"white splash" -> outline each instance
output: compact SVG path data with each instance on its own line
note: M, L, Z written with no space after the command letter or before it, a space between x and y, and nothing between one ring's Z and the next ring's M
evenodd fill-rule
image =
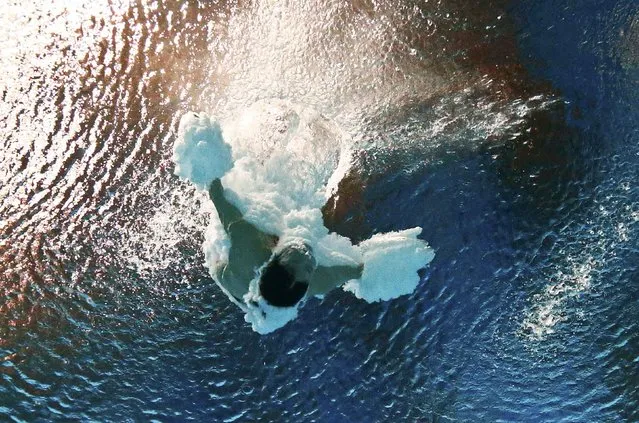
M589 290L592 282L592 274L597 266L595 260L591 257L587 257L585 261L569 260L571 263L570 272L566 273L560 271L554 276L552 281L543 291L532 298L533 307L528 312L522 323L522 329L530 338L540 340L555 332L555 326L559 323L566 320L566 303L571 299L575 298Z
M351 280L345 284L344 290L351 292L358 298L362 298L369 302L384 300L389 300L398 296L412 293L416 287L417 283L415 276L415 271L431 261L434 257L434 251L416 237L421 233L422 229L418 227L402 231L378 234L360 244L363 253L365 266L362 278L358 280Z
M222 126L203 115L186 114L180 124L180 136L176 142L173 156L176 166L176 174L190 181L200 190L205 190L213 179L221 178L226 199L240 210L245 220L264 232L277 235L281 244L291 239L299 240L310 246L319 266L340 266L363 267L362 278L345 283L344 289L367 301L387 300L411 293L419 281L417 271L432 260L434 253L424 241L418 239L421 228L376 235L358 245L353 245L349 239L328 231L323 222L321 209L350 162L350 145L343 132L332 122L310 108L282 100L258 101L234 118L227 120ZM297 307L281 308L271 306L262 298L259 289L259 268L255 278L247 283L248 289L241 302L235 298L217 281L229 298L246 312L245 318L258 333L268 333L282 326L297 316ZM212 212L203 247L210 272L215 279L219 267L228 261L230 242L216 214Z

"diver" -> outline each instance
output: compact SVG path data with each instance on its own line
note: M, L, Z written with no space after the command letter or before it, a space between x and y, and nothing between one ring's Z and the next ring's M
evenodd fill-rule
M218 268L215 276L218 282L237 300L242 304L244 295L248 292L250 283L259 272L259 290L261 295L268 304L277 307L294 307L306 296L322 295L352 279L358 279L362 276L363 264L356 266L345 265L326 267L317 264L312 248L303 240L296 238L281 239L276 235L265 233L244 219L241 211L225 198L223 186L219 178L213 180L209 188L209 195L217 211L223 227L231 242L229 254L227 262Z
M318 114L285 102L273 100L256 103L237 117L224 136L219 122L213 121L205 114L187 113L182 117L173 151L176 175L192 183L196 189L207 194L218 214L212 217L203 247L210 274L226 295L246 313L244 317L258 333L268 333L281 327L297 316L298 305L307 298L321 296L338 287L368 302L383 301L412 293L420 280L419 270L432 260L434 252L425 241L418 238L422 231L420 227L374 234L370 237L353 239L335 231L334 221L342 219L351 199L357 199L358 180L343 177L351 162L350 148L333 141L341 139L340 131Z

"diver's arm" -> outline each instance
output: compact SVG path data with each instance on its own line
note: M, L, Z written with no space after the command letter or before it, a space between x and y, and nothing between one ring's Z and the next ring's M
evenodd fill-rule
M214 204L221 222L225 230L231 239L232 244L238 237L247 237L251 239L259 239L267 243L261 247L266 246L269 251L269 256L272 249L278 241L278 237L274 235L268 234L260 230L252 224L246 221L239 209L228 201L224 195L224 189L221 183L220 179L214 179L209 188L210 197ZM261 245L256 245L257 249Z
M221 222L226 232L230 235L229 228L232 223L236 221L242 220L242 213L224 197L224 190L220 178L213 180L210 185L209 190L210 197L214 204Z
M356 267L343 265L341 266L331 266L333 267L318 266L315 271L311 279L307 295L312 296L325 294L333 289L342 285L348 281L353 279L357 279L361 278L363 270L363 264Z
M241 301L242 296L247 292L250 281L254 279L256 270L266 262L271 256L273 247L277 244L278 236L265 233L244 219L240 210L228 201L224 196L224 189L219 179L214 179L209 188L209 193L225 231L229 236L231 243L227 264L217 273L216 278L234 297Z

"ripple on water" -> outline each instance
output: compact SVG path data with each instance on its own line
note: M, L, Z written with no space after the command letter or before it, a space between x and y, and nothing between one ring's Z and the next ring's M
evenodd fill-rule
M423 104L411 97L401 114L410 124L394 127L392 108L382 108L379 125L356 141L364 143L382 133L390 145L409 136L420 153L437 157L397 168L392 161L415 152L404 145L388 155L389 175L371 177L367 219L376 231L423 224L425 237L438 253L415 293L388 303L366 304L338 291L311 301L285 330L262 337L249 331L241 315L212 282L201 265L201 229L210 212L210 204L171 176L170 150L178 118L187 109L210 109L225 82L210 84L218 73L217 40L225 28L232 2L86 2L31 4L10 0L0 17L0 28L12 33L0 41L0 182L0 417L38 420L375 421L530 421L637 420L638 396L637 245L638 211L635 97L623 84L614 94L583 96L603 103L575 111L567 102L535 103L463 92L447 104L445 90ZM608 21L628 23L613 45L623 72L637 72L632 48L637 12L630 6L617 8ZM453 34L439 43L454 45L464 38L463 10L432 9L421 34ZM419 48L414 55L459 83L468 62L491 46L481 45L460 54L460 62L448 62ZM539 145L517 145L521 130L535 131L552 119L574 122L576 134L550 131ZM367 44L356 45L359 24L376 29L375 38L392 34L393 24L372 22L373 12L364 8L344 38L362 53ZM465 138L513 137L515 142L463 150ZM356 92L335 88L335 99L352 99L344 109L353 115L368 86ZM461 145L430 145L420 141L452 132ZM339 81L345 69L336 68L318 76L318 86ZM398 33L386 52L402 52L414 40ZM375 57L357 68L390 69L396 62ZM448 86L448 78L414 81L407 87ZM473 88L507 92L507 86L491 85L479 75ZM375 95L409 75L394 73ZM570 18L576 12L566 8L543 19ZM599 51L609 40L587 39L585 45ZM388 16L412 12L417 26L419 8L409 12L397 7ZM612 85L607 74L585 79ZM568 60L581 50L565 48L562 59ZM562 29L566 24L549 26L544 19L544 33ZM530 115L548 106L550 119ZM484 19L499 7L495 4L476 19ZM590 37L592 25L573 33ZM406 99L400 88L388 98ZM540 35L525 27L526 40ZM491 71L486 62L481 62L479 74ZM564 38L557 36L552 45L563 46ZM320 64L331 55L321 54L315 63ZM237 33L247 28L235 20ZM264 22L263 13L250 22Z

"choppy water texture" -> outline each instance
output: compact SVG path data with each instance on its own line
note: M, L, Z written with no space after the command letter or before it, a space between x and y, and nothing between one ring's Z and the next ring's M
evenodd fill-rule
M0 13L0 200L0 420L323 421L639 421L639 189L639 10L634 1L486 1L472 7L454 2L311 2L301 5L195 2L7 2ZM180 116L187 110L203 110L222 117L261 98L290 98L319 110L349 133L360 148L358 183L367 186L329 226L348 235L418 226L437 253L414 294L384 303L367 304L339 291L307 303L293 323L268 336L257 336L207 275L199 245L212 206L173 175L169 156Z

